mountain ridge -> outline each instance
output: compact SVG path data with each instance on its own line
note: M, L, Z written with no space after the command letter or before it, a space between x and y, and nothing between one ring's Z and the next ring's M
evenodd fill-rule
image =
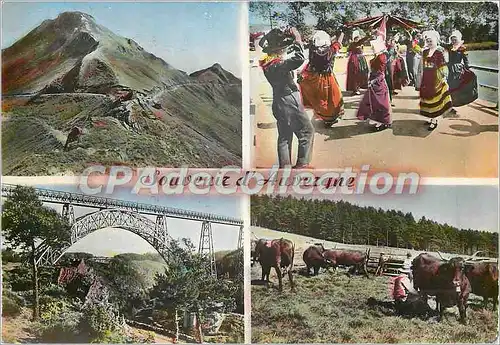
M177 166L188 164L194 167L212 167L241 164L241 81L217 64L195 72L195 77L175 68L160 58L145 50L134 40L117 35L95 21L93 17L82 12L63 12L54 19L46 20L2 52L2 92L5 97L2 107L5 114L3 126L2 146L4 174L35 175L62 169L80 173L89 162L126 163L135 166L148 165ZM85 134L75 142L65 145L66 137L75 125L83 128ZM20 95L34 95L28 98Z

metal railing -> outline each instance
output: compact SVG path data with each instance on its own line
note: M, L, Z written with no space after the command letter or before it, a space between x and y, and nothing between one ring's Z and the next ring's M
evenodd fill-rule
M490 72L491 73L498 73L498 68L490 67L486 66L474 65L469 65L470 68L473 69L480 71ZM477 82L479 86L495 90L499 91L498 90L498 86L489 85L487 84Z
M471 69L493 73L497 73L498 75L498 68L491 67L487 66L476 65L470 64L469 67ZM498 86L495 86L483 83L478 82L478 86L497 91L498 93ZM498 99L496 103L495 109L498 109Z
M121 209L132 210L138 213L154 215L164 215L170 218L177 218L191 220L208 221L215 223L230 225L242 225L243 221L240 219L201 212L174 208L170 207L140 203L132 201L122 200L76 193L59 191L40 188L35 188L38 197L44 202L59 204L64 204L68 203L77 206L100 208L117 208ZM16 185L6 184L2 184L2 196L6 197L15 189Z

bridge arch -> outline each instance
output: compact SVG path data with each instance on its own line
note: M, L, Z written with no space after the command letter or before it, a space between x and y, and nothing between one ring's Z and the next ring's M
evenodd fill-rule
M136 212L122 209L104 209L83 216L77 219L70 229L70 241L57 248L53 248L41 245L38 251L37 259L37 263L56 264L71 246L88 235L98 230L105 228L119 228L133 233L139 236L157 250L164 260L167 260L170 242L173 240L166 232L166 228L159 226L155 222Z

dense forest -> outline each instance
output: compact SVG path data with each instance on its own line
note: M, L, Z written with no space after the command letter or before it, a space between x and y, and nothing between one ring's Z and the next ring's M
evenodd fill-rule
M264 227L280 231L303 235L325 240L352 244L387 245L393 247L408 248L417 250L438 251L460 254L471 254L477 250L484 251L485 256L498 257L498 232L479 231L470 229L461 229L445 224L441 224L423 217L417 221L411 213L404 213L400 211L377 209L373 207L362 207L343 201L337 201L310 199L298 199L290 196L286 197L261 195L263 196L252 196L251 211L251 219L252 225Z
M290 3L268 2L250 2L250 12L271 26L284 25L296 26L306 39L315 30L324 30L331 34L336 34L342 30L350 36L352 29L346 30L344 23L367 17L378 15L384 12L414 20L429 28L433 28L445 36L449 35L455 29L460 30L466 43L491 41L498 42L498 7L496 2L411 2L353 2L349 1L327 2L309 2L299 1Z

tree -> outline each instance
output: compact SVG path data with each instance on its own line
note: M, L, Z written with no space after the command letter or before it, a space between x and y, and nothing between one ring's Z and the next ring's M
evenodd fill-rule
M198 323L198 330L200 337L200 342L203 342L203 333L201 327L202 321L211 313L216 311L221 312L235 309L235 296L237 292L237 285L230 281L220 280L212 276L206 268L206 258L194 252L195 248L189 240L183 239L182 244L175 241L171 244L167 268L164 273L156 276L156 281L150 295L163 309L174 311L175 315L176 335L176 342L179 337L179 311L195 312Z
M104 266L97 264L96 269L101 277L105 277L110 293L110 301L115 304L120 312L133 316L134 311L142 307L145 302L148 288L145 275L141 273L133 263L133 256L119 255L112 258L108 264Z
M29 253L32 276L32 283L34 296L33 315L33 319L39 318L39 291L38 270L36 262L36 250L37 246L41 241L50 246L52 246L69 240L69 224L55 210L45 207L36 194L35 189L30 187L17 186L7 198L4 204L2 216L2 226L6 242L13 248L19 249Z
M276 25L276 22L279 17L279 13L277 12L278 4L273 2L259 2L251 1L249 5L249 11L261 17L262 19L269 20L270 27L273 28L273 25Z

